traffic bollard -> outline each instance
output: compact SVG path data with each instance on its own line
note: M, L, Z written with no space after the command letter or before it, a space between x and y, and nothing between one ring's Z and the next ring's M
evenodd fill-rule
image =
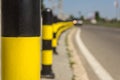
M40 80L40 42L40 0L13 0L15 1L7 0L2 0L2 80Z
M41 74L42 78L54 78L55 76L52 70L52 63L53 55L52 44L53 32L52 28L53 18L52 20L53 17L52 10L48 8L44 9L46 10L43 10L42 14L43 20L42 35L42 42L43 40L42 47L42 69Z

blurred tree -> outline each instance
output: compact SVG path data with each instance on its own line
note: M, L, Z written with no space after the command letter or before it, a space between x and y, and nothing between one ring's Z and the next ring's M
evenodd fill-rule
M84 20L84 16L82 16L81 15L80 20Z
M100 14L97 10L95 13L95 18L98 22L100 19Z
M75 19L74 15L70 15L68 19L71 20Z

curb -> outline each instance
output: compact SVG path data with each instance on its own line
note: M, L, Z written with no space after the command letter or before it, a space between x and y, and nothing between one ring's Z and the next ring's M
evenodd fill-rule
M78 54L77 53L73 43L71 42L73 42L72 39L74 35L74 34L77 30L77 28L73 28L69 33L68 37L67 35L68 48L69 54L67 55L71 55L69 57L71 58L69 58L71 65L71 67L73 71L73 76L74 74L73 79L74 80L89 80L87 73L84 67Z

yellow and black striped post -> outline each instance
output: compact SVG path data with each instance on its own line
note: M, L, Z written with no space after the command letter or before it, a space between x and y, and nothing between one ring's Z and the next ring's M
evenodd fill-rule
M47 8L42 12L43 20L42 35L42 42L43 40L42 47L42 67L41 76L45 78L54 78L55 77L53 72L52 69L52 63L53 55L52 44L53 32L52 28L53 18L52 20L53 17L52 10L48 8Z
M40 42L40 0L2 0L2 80L40 80Z

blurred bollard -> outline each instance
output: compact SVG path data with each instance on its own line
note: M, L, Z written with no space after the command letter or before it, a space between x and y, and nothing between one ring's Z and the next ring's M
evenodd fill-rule
M56 34L57 41L58 41L62 33L73 26L73 23L71 22L59 22L59 28Z
M40 44L40 0L21 0L23 1L17 0L12 1L10 0L2 0L2 80L40 80L40 47L41 49Z
M53 26L53 34L52 45L54 54L58 54L56 50L57 44L57 40L56 36L57 30L57 23L54 23Z
M42 42L43 40L42 47L42 69L41 74L42 78L54 78L55 77L53 72L52 69L52 65L53 53L52 46L53 32L52 28L53 18L52 10L48 8L47 8L42 12L43 20L42 35Z
M61 30L65 27L63 23L64 22L58 22L57 26L58 26L57 32L56 35L57 41L59 41L59 38L61 34ZM57 43L58 45L58 42Z

